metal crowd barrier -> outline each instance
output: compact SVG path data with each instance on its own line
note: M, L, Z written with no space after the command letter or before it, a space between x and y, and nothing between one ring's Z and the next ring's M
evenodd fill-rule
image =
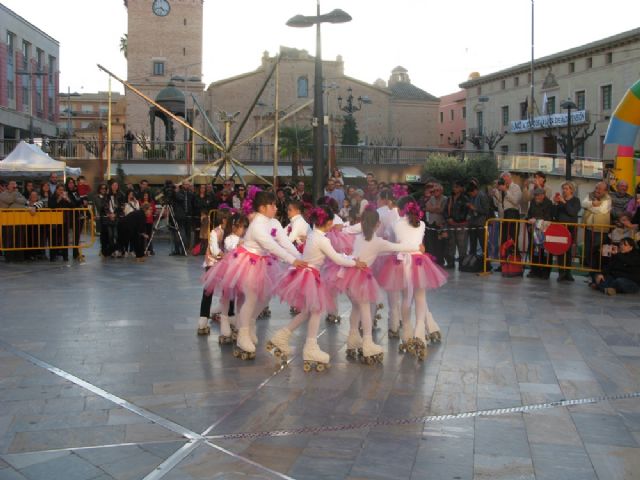
M592 272L600 272L611 253L608 247L610 244L609 233L614 226L610 225L540 221L532 224L527 220L490 218L485 224L484 231L484 273L486 274L491 262L498 262L502 265L509 264L533 267L544 267L575 271ZM555 254L559 250L567 250L562 254Z
M77 249L81 253L82 249L92 247L95 242L94 215L91 208L69 208L41 209L37 210L26 208L22 209L0 209L0 251L7 252L31 250L58 249Z

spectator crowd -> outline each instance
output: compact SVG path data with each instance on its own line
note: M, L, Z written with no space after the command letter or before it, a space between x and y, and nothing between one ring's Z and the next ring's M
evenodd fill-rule
M640 187L631 195L626 181L620 181L612 188L602 181L583 198L578 198L575 184L569 181L563 183L556 193L548 186L544 172L537 172L521 186L515 182L509 172L504 172L490 187L484 187L474 178L454 181L447 196L442 184L437 181L426 182L424 190L413 194L418 201L427 227L424 242L426 249L442 267L449 269L461 268L467 257L481 257L486 247L490 251L512 240L534 265L526 275L531 278L549 279L554 259L542 246L543 231L549 223L584 224L581 255L577 255L575 246L566 254L555 258L559 282L574 281L570 267L575 256L581 257L585 266L601 270L591 277L590 286L608 294L634 292L640 289L640 258L637 245L640 216ZM38 184L26 180L20 192L15 181L0 181L0 209L21 208L34 212L43 208L79 209L91 205L94 210L101 254L105 258L133 256L140 260L155 253L152 240L156 225L165 224L171 233L171 255L205 254L209 236L211 211L220 209L241 210L248 188L227 178L222 185L206 184L194 185L187 181L175 184L169 180L154 191L147 180L122 186L116 181L99 184L94 193L83 177L69 178L63 185L54 172L48 180ZM323 199L344 222L356 223L369 204L379 207L381 201L395 195L384 194L397 187L379 181L369 172L364 186L347 185L340 171L336 168L326 182ZM84 215L68 217L58 230L52 230L44 240L49 248L48 258L54 262L59 256L68 261L68 251L58 245L79 245ZM288 223L287 207L292 200L310 206L314 199L302 180L276 189L277 218L285 228ZM497 231L488 232L492 246L485 245L485 223L495 217L507 220L526 220L526 227L506 221ZM28 247L34 236L27 233L11 240L3 226L3 244L13 241ZM45 244L42 249L24 251L25 258L45 258ZM529 240L518 246L519 228ZM577 229L568 225L575 245L578 234ZM16 252L4 252L7 260L15 258ZM79 249L72 248L73 258L79 258ZM503 262L495 270L502 270Z

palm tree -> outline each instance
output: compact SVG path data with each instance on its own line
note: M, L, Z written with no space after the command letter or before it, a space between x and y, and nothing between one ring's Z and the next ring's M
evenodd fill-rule
M128 34L125 33L120 39L120 50L127 59L128 38Z
M300 165L300 157L311 155L313 151L312 132L312 128L286 127L282 127L279 132L279 142L280 154L284 157L290 157L292 162L292 180L297 182Z

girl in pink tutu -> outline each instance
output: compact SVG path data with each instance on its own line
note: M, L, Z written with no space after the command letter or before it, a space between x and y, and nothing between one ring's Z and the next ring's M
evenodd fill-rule
M394 185L393 190L389 189L382 190L379 195L378 206L378 213L380 217L380 225L376 233L383 238L392 242L396 241L394 230L395 225L400 218L396 203L396 199L407 195L406 186ZM387 294L388 314L388 338L399 338L399 333L401 309L401 286L390 284L389 289L384 288ZM396 255L384 254L378 257L373 267L374 271L377 276L380 271L389 262L393 265L396 260Z
M427 326L432 340L440 340L440 330L428 308L425 290L439 287L446 283L447 273L433 261L430 256L421 252L420 247L424 238L425 224L420 220L423 214L415 200L409 196L401 198L398 202L400 218L394 227L394 233L396 238L412 244L415 249L410 253L398 254L393 262L386 262L379 273L380 284L387 290L393 290L395 285L401 285L402 297L401 311L403 322L402 342L399 351L415 353L420 360L426 356L426 336ZM413 303L415 310L415 327L411 327L411 309Z
M366 269L347 268L337 275L335 281L336 287L347 294L352 304L352 310L350 320L350 330L347 342L347 355L354 358L357 352L362 351L365 361L369 364L383 360L382 347L373 342L372 333L372 306L377 304L380 299L380 289L371 268L377 257L380 253L401 252L411 252L415 250L415 246L410 242L400 244L387 241L375 234L380 225L379 214L373 207L364 209L361 221L362 233L356 237L354 245L354 256L367 265ZM363 336L361 337L357 327L362 323Z
M223 294L232 292L243 299L238 316L238 334L234 356L242 358L243 360L255 358L255 346L257 339L252 327L256 317L268 303L281 277L282 271L277 258L295 267L305 267L306 263L280 246L276 240L278 232L271 222L277 212L274 193L258 191L252 200L252 206L255 214L246 232L243 243L229 255L229 260L221 262L214 268L224 270L220 272L221 281L215 288Z
M206 279L213 266L217 264L222 255L221 247L224 229L230 216L230 211L227 209L219 210L214 220L214 228L210 231L208 246L206 250L203 265L205 272L202 277L204 285L201 301L197 333L199 335L210 335L210 328L208 324L208 318L210 314L213 292L213 288L208 288L206 284Z
M292 332L308 319L307 338L303 350L304 370L309 371L314 364L319 372L323 370L330 360L330 356L319 348L317 341L317 335L321 318L324 312L335 309L334 298L331 294L327 284L320 274L320 268L327 257L337 264L348 267L354 266L365 267L366 265L336 252L326 235L333 225L333 212L326 206L316 208L311 211L310 218L314 228L307 238L302 259L306 264L306 268L290 269L282 279L277 289L278 296L292 307L296 308L300 313L295 316L287 327L278 330L267 344L267 349L282 359L286 359L290 352L289 341Z
M235 292L225 291L220 294L220 305L221 309L220 320L220 335L217 340L221 344L228 344L233 342L237 328L231 320L235 312L236 300L236 296ZM228 221L224 230L223 241L223 251L226 258L230 258L230 252L233 252L239 245L249 224L248 218L244 215L240 213L234 213Z

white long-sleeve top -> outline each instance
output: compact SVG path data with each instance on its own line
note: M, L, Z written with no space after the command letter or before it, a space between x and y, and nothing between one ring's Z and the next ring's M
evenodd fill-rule
M273 237L273 232L275 229L275 239L278 244L286 251L292 255L297 259L301 257L300 253L290 239L289 239L285 230L277 219L274 218L270 220L271 229L270 233Z
M333 219L333 225L336 226L340 226L344 225L344 222L340 216L336 214L334 214Z
M420 224L417 228L410 225L406 217L400 217L393 229L396 239L403 244L409 244L412 248L411 253L420 253L420 245L422 244L426 227L424 222L420 220Z
M276 228L277 235L277 227L273 226L269 218L257 212L247 230L244 239L244 248L248 251L255 254L263 256L272 254L291 265L296 260L296 256L286 250L277 242L275 237L271 235L272 228Z
M213 266L216 262L218 258L222 253L220 249L220 244L219 244L222 233L221 229L217 227L210 231L209 238L207 249L203 263L203 267L209 267Z
M307 239L302 257L303 261L307 262L309 266L319 269L324 262L326 258L341 266L350 267L356 265L355 260L339 253L335 251L325 233L317 229L313 229Z
M588 210L595 214L608 214L611 209L611 199L607 197L601 199L600 205L596 206L593 205L593 201L588 194L582 202L582 207L586 210Z
M303 243L310 231L310 227L302 215L298 214L291 218L289 226L287 228L288 235L289 240L293 243L297 242L299 243Z
M408 242L400 243L396 243L390 242L374 234L371 240L367 241L362 233L355 238L354 246L353 257L361 261L366 262L368 266L372 266L378 255L393 252L412 252L416 249L413 244Z
M225 238L223 247L225 252L229 252L236 248L240 242L241 238L237 235L233 234L230 234Z
M342 229L342 232L345 233L352 235L357 235L362 233L362 227L361 223L356 223L352 225L347 223L345 223Z
M389 241L395 241L394 226L400 218L397 207L391 209L387 206L383 206L378 209L378 213L380 218L380 226L376 233L378 235Z

